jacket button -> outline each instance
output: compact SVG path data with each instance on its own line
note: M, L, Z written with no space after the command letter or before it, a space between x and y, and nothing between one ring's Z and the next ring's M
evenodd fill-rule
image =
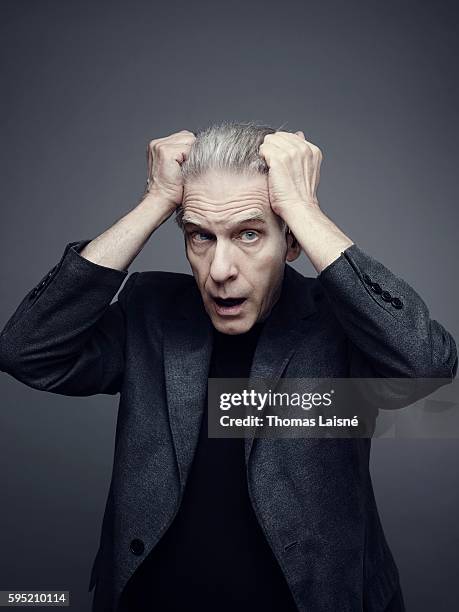
M403 307L403 303L402 302L399 298L395 297L391 299L391 302L392 306L397 309L401 309Z
M389 302L393 301L392 300L392 297L390 293L388 291L384 291L381 293L381 297L384 301Z
M144 544L142 540L136 538L132 540L130 544L130 551L136 555L141 555L144 551Z
M363 279L366 284L371 284L372 282L372 281L368 274L363 274Z
M380 285L377 283L375 282L370 285L372 290L378 295L382 293L382 289Z

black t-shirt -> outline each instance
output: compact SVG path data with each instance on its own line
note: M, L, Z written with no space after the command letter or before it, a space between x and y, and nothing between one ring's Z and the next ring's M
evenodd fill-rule
M185 612L193 610L219 612L293 612L297 610L285 579L252 509L248 493L243 438L209 438L207 426L207 397L198 443L180 508L171 526L129 582L124 598L129 612ZM257 342L264 323L257 323L247 333L230 336L214 330L214 345L208 377L231 378L248 378Z

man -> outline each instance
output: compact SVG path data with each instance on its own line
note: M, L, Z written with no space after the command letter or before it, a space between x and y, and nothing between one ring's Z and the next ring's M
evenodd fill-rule
M98 237L68 244L61 259L20 304L0 335L0 368L31 387L65 395L120 394L113 474L89 589L96 585L92 610L226 610L327 612L404 611L398 572L383 533L375 503L368 466L371 439L212 439L207 436L207 377L269 378L372 377L453 379L458 368L454 338L430 315L424 302L410 286L364 252L321 211L317 197L322 152L300 132L290 133L259 125L222 122L195 134L186 130L149 142L147 191L138 205ZM194 275L154 272L132 273L115 302L111 301L128 273L128 268L151 235L173 212L184 233L185 252ZM306 279L286 263L296 259L303 249L319 275Z

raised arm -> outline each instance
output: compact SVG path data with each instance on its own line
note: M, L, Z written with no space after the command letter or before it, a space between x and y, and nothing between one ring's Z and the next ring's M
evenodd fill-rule
M301 131L294 134L280 132L266 136L260 150L269 165L269 186L271 207L287 224L301 247L319 274L318 278L325 291L332 308L350 342L351 377L414 378L433 378L452 379L457 373L457 352L454 339L440 323L432 319L424 301L410 285L362 250L347 236L320 209L316 193L318 187L322 154L318 147L306 141Z
M148 144L148 187L140 203L94 240L84 240L68 244L61 259L23 299L0 334L0 369L32 388L67 395L116 394L120 389L124 368L124 350L127 322L126 317L128 302L138 274L131 274L114 304L109 304L128 274L128 267L153 233L173 212L182 199L182 191L180 163L184 158L194 138L192 133L184 131Z

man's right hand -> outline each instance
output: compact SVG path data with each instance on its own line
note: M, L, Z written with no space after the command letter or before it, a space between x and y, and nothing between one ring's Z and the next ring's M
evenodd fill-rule
M86 245L79 254L93 263L122 271L126 271L154 231L169 218L183 199L183 180L180 164L187 159L191 146L197 137L191 132L182 129L182 131L163 138L156 139L149 142L147 150L148 172L149 183L141 200L136 206L109 228Z
M148 143L147 152L148 178L144 198L151 197L165 202L171 213L182 203L183 195L183 181L181 171L181 164L187 159L191 146L196 138L192 132L183 130L165 137L152 140Z

